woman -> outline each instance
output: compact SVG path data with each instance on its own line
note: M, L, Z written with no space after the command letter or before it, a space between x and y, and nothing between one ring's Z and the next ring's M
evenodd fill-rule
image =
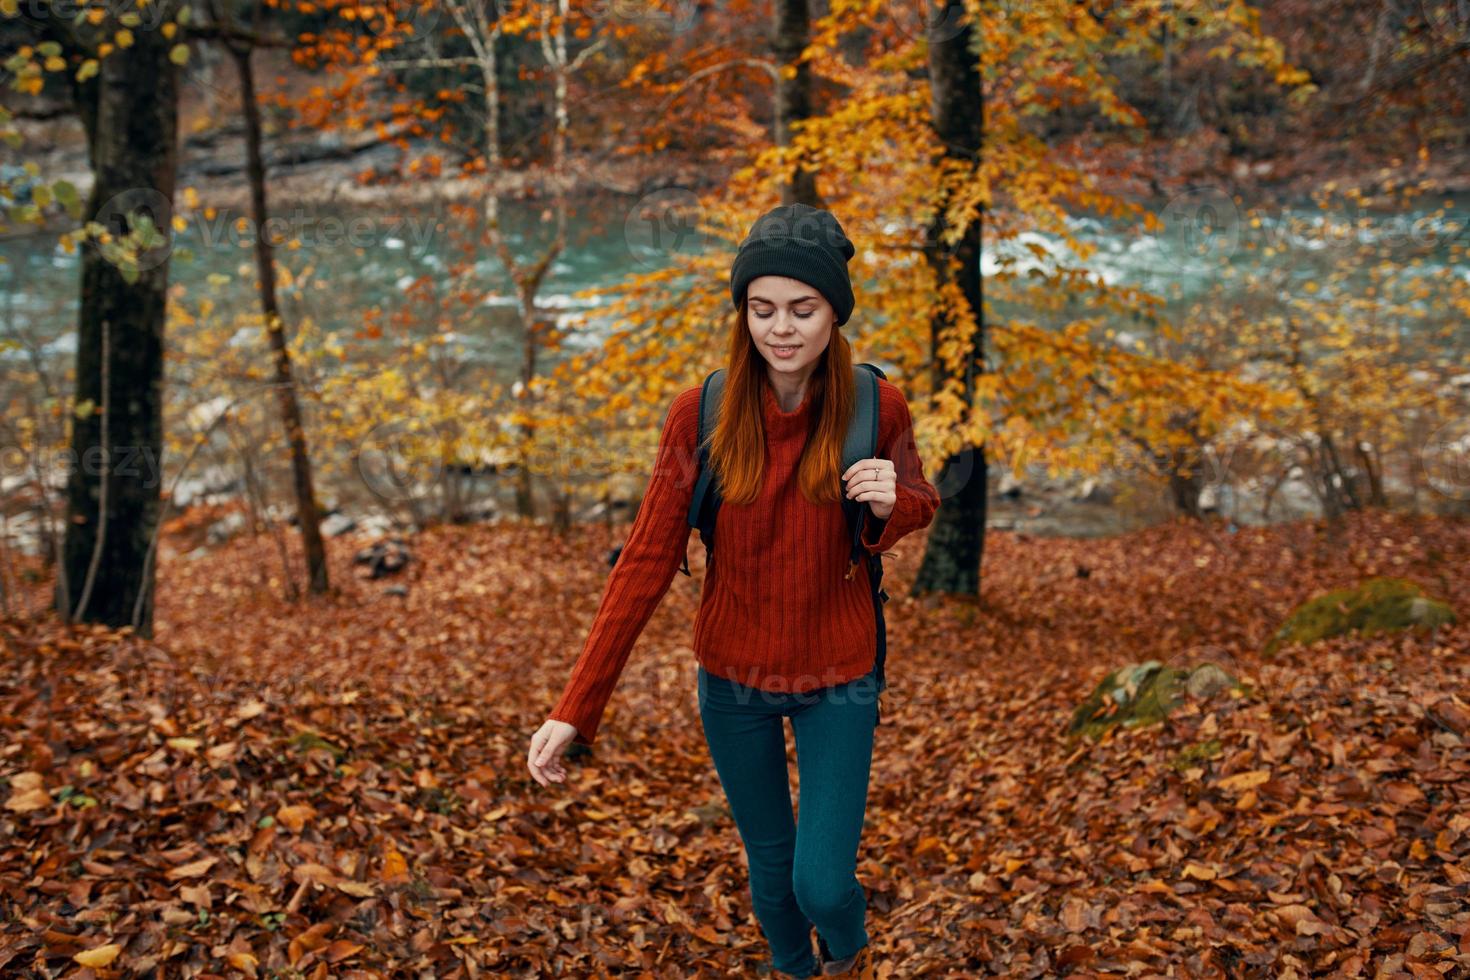
M773 967L792 976L875 975L865 924L866 896L854 873L865 812L877 706L876 623L870 582L849 575L850 535L838 493L868 504L862 543L874 555L931 521L939 495L925 478L904 396L896 386L879 378L879 454L841 471L841 447L856 394L850 345L840 331L855 304L846 264L855 249L831 213L795 203L763 214L740 246L731 271L731 294L737 313L730 339L721 417L710 437L710 461L721 488L717 541L704 582L694 641L700 714L709 750L746 851L753 908L772 952ZM633 527L608 581L594 625L561 698L531 742L527 766L541 785L566 779L560 756L572 740L590 745L632 646L668 587L688 547L687 515L696 477L699 385L676 395L664 424L653 474ZM782 717L790 717L796 741L800 784L799 819L793 818Z

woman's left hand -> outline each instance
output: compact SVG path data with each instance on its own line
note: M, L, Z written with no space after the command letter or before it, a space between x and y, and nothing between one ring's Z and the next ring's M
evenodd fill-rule
M857 461L842 475L848 499L866 500L874 516L880 520L886 520L892 513L896 500L896 468L891 460L871 458Z

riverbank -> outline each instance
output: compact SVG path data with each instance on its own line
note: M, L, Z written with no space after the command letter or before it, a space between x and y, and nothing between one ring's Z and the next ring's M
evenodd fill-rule
M1127 474L1049 475L1042 466L1031 466L1019 478L992 463L988 471L987 530L1033 537L1105 538L1166 524L1180 517L1164 483ZM166 518L175 536L166 535L159 546L164 554L181 547L180 556L198 561L234 539L253 536L264 528L254 528L237 471L215 467L178 486L179 496ZM1268 483L1248 478L1229 484L1207 484L1200 503L1209 523L1232 535L1240 529L1320 519L1323 508L1308 483L1296 476ZM362 486L336 497L330 485L319 487L326 505L322 531L329 538L351 539L417 533L436 525L437 520L418 526L404 522L402 512L385 509ZM1413 484L1390 472L1383 478L1392 512L1408 517L1470 518L1470 488ZM456 492L465 495L465 516L474 524L489 527L520 523L515 513L516 478L513 468L460 486ZM605 501L582 495L573 510L573 523L583 528L624 524L634 519L646 482L646 474L615 476ZM45 539L35 507L15 500L5 513L4 548L20 556L39 556ZM294 538L292 507L282 502L271 504L261 516L278 534ZM533 494L539 524L549 524L552 504L538 481ZM420 488L424 513L430 513L437 490L431 486ZM64 500L62 474L56 473L50 491L53 501Z
M1146 143L1095 142L1079 137L1057 148L1103 180L1109 193L1133 199L1169 198L1208 185L1248 201L1307 200L1325 185L1360 188L1368 200L1387 189L1414 185L1440 195L1470 193L1470 145L1446 145L1422 157L1384 158L1382 154L1334 140L1282 147L1275 156L1233 157L1227 137L1207 128L1185 136L1149 139ZM502 171L493 182L461 176L451 149L441 142L411 137L409 124L391 120L357 129L317 130L289 125L289 116L270 114L263 140L271 207L318 206L406 207L481 198L490 186L506 197L545 197L553 175L541 163ZM232 86L191 80L181 95L178 188L192 188L208 206L246 211L249 205L244 133ZM725 176L709 160L668 151L644 157L574 150L568 155L567 175L573 195L615 194L635 197L669 186L700 193L720 187ZM92 181L81 123L60 104L33 107L43 118L20 118L15 122L24 142L17 148L0 145L0 162L34 161L46 180L68 179L85 195ZM286 62L279 69L291 73L293 92L311 81ZM1147 169L1136 165L1139 158L1150 160Z

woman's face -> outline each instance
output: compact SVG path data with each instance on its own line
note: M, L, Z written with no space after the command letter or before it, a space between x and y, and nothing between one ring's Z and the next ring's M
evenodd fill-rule
M752 339L773 372L804 377L809 374L827 346L835 323L835 311L817 289L799 280L781 276L765 275L753 279L747 289L747 320Z

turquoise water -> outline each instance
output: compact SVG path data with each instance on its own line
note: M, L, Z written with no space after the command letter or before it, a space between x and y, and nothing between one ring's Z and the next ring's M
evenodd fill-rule
M1311 204L1269 206L1259 223L1219 192L1203 191L1149 204L1167 222L1162 234L1142 234L1109 220L1083 217L1069 221L1074 234L1098 248L1082 265L1097 282L1138 287L1163 296L1176 313L1206 297L1229 299L1249 293L1256 305L1290 297L1308 280L1323 280L1333 268L1363 262L1361 272L1334 288L1351 292L1367 284L1370 266L1361 256L1381 249L1392 279L1448 286L1466 280L1467 217L1453 202L1436 199L1413 213L1336 211L1327 222ZM447 289L448 268L465 251L464 220L445 207L358 207L285 207L272 212L273 229L301 242L299 249L277 248L277 258L288 270L279 294L288 325L309 316L326 329L349 333L363 323L364 312L427 314L423 297L410 297L405 290L421 275ZM639 199L608 194L580 199L570 223L568 246L552 265L537 299L548 318L591 312L593 329L569 338L568 347L596 345L599 326L590 300L573 297L582 288L613 285L631 274L657 267L680 251L731 246L703 241L671 212L671 202L691 205L694 196L674 189ZM78 287L78 258L61 251L56 233L36 233L0 240L0 335L33 337L51 355L71 352ZM192 306L207 295L221 312L255 308L253 237L232 224L239 214L188 215L186 229L176 234L170 278ZM479 297L471 313L457 307L445 315L470 358L518 366L521 340L513 285L498 259L482 246L465 289ZM554 229L544 203L508 205L502 218L513 249L523 260L537 253ZM1019 271L1039 266L1026 246L1036 244L1068 254L1054 235L1029 234L983 256L982 266L993 273L1005 251L1020 256ZM1448 204L1448 216L1435 216L1430 208Z
M1181 323L1202 304L1224 303L1235 320L1283 308L1313 281L1315 302L1366 294L1370 286L1401 304L1388 321L1405 333L1449 322L1452 329L1434 342L1449 345L1452 365L1470 348L1470 318L1456 315L1446 298L1467 293L1467 217L1450 202L1435 201L1418 211L1322 214L1307 204L1269 208L1258 219L1218 196L1204 193L1151 205L1166 221L1162 234L1143 234L1107 219L1080 217L1068 221L1073 233L1097 252L1079 263L1096 283L1136 287L1167 298L1164 315ZM463 236L467 220L442 207L357 207L352 209L284 208L273 213L273 230L300 243L296 248L279 247L280 300L288 328L308 317L346 339L376 311L388 345L401 345L400 316L416 334L442 329L466 349L461 360L504 384L519 375L523 335L512 282L489 248L470 249ZM566 251L554 261L537 299L546 319L588 314L589 328L566 338L567 350L594 347L610 325L578 290L614 286L632 274L660 267L683 252L714 248L734 252L728 243L702 241L677 208L698 204L688 192L673 190L638 199L607 194L580 200L570 223ZM39 351L54 379L71 367L78 296L78 259L62 250L53 231L0 240L0 362L29 368L27 351L3 343L17 339ZM233 224L238 214L190 215L174 243L169 279L192 310L208 296L219 319L257 310L253 238ZM524 260L538 254L555 229L543 204L522 204L506 207L502 219L514 252ZM982 267L992 276L1010 253L1019 272L1042 267L1030 245L1068 255L1057 237L1033 232L982 255ZM1057 325L1080 315L1100 315L1077 295L1048 312L1005 307L990 284L986 294L997 314ZM441 311L435 304L454 288L448 281L451 264L467 253L477 257L462 287L470 302ZM1117 529L1118 508L1098 505L1101 516L1056 518L1067 527ZM1149 336L1149 324L1109 313L1120 344ZM208 396L189 390L190 371L171 368L172 398L189 404ZM235 343L257 345L264 366L265 349L257 332L244 331ZM409 289L424 277L439 288L425 295ZM544 355L537 366L543 374L553 366ZM353 341L371 354L373 340ZM864 317L861 282L857 319Z
M364 311L376 310L386 317L424 303L406 292L419 276L448 289L451 265L473 251L465 240L466 218L441 207L322 208L289 206L273 210L267 229L277 243L276 260L290 272L278 278L278 296L288 325L310 316L326 330L349 332L361 325ZM675 250L707 247L692 234L653 243L646 228L628 226L635 199L602 197L581 202L569 222L567 246L551 265L537 297L538 307L550 318L591 309L593 301L573 296L580 289L614 284L627 275L665 265ZM79 256L63 251L58 233L44 231L0 240L0 331L41 339L49 353L72 352L79 283ZM187 214L185 228L175 233L169 273L171 286L182 286L189 306L208 296L221 312L256 309L254 225L236 226L241 213ZM520 329L515 288L503 265L488 247L481 247L463 289L479 297L469 315L461 304L445 315L460 318L456 339L494 361L520 362ZM539 256L556 228L540 203L503 206L501 222L513 252L524 262ZM569 339L569 346L595 343L595 331ZM283 242L295 239L300 247L287 249Z
M1452 197L1423 198L1424 207L1403 211L1341 205L1324 211L1309 201L1264 203L1251 208L1217 191L1203 190L1149 203L1148 208L1163 220L1163 231L1143 234L1106 219L1083 217L1068 221L1073 235L1098 249L1082 261L1054 236L1025 233L1003 250L1019 257L1016 268L1022 272L1042 265L1026 248L1032 243L1056 251L1065 261L1082 266L1099 283L1141 289L1165 299L1164 315L1177 323L1199 302L1238 304L1245 316L1262 309L1282 309L1293 299L1304 297L1310 282L1313 302L1327 304L1353 297L1393 296L1406 330L1447 322L1465 324L1447 304L1434 302L1470 285L1470 211ZM998 270L1000 253L987 251L981 263L988 275Z

